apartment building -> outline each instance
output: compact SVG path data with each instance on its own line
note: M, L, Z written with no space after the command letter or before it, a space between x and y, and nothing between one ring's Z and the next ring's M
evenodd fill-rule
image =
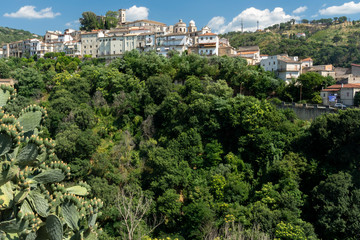
M297 56L289 56L286 54L282 54L284 55L278 55L263 57L260 63L260 64L266 71L270 71L275 72L278 77L286 81L290 81L292 78L296 78L295 79L299 77L301 73L301 63L298 58Z
M86 55L90 55L94 58L98 57L98 49L99 43L98 39L105 37L104 31L102 30L94 30L96 31L82 33L81 36L81 48L82 46L81 54L82 56Z

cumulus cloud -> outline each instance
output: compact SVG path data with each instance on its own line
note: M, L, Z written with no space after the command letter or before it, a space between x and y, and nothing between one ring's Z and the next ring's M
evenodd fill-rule
M147 19L149 14L149 9L145 7L138 7L135 5L126 10L126 20L129 21L133 21L138 20Z
M221 16L215 16L217 17L213 17L208 23L207 26L210 27L213 31L217 32L221 31L222 28L224 28L225 20L225 18Z
M35 8L37 7L28 5L20 8L17 12L10 13L6 13L5 12L4 17L17 18L37 19L50 18L54 18L57 16L62 15L59 13L55 13L53 12L51 7L45 8L38 11L35 10Z
M70 22L69 22L64 25L67 27L79 27L80 23L79 20L75 20Z
M260 10L253 7L246 9L234 18L233 18L231 22L225 25L225 18L218 16L213 18L209 21L208 25L214 32L223 33L231 31L241 31L241 22L243 22L244 27L244 31L253 31L257 30L257 21L259 21L259 26L261 29L276 24L294 19L298 20L300 17L289 15L284 12L283 8L277 7L272 11L268 9Z
M337 15L344 14L342 15L355 14L360 13L360 2L358 3L356 3L353 1L345 3L343 5L339 6L331 6L324 9L319 10L319 13L322 15Z
M304 12L309 8L306 6L301 6L299 7L292 12L295 14L299 14Z

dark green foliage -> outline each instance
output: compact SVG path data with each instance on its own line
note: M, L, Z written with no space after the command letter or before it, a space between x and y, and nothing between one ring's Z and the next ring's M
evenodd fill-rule
M319 185L314 188L314 197L313 206L316 213L317 224L322 230L320 234L318 234L324 238L343 239L357 239L360 235L358 227L358 224L360 220L360 212L357 205L360 203L360 189L354 187L351 175L340 171L339 173L331 175L324 181L321 181Z
M15 90L8 104L2 108L14 114L15 118L0 111L0 120L8 124L20 118L30 139L17 141L17 131L0 126L1 156L17 156L16 169L7 160L0 163L0 186L5 195L0 198L0 207L4 213L4 219L11 220L9 206L21 203L21 215L37 211L43 223L37 232L39 238L49 239L45 218L54 214L53 205L45 203L44 198L37 194L46 192L40 185L28 192L28 183L20 176L41 182L52 195L62 193L62 200L55 203L60 209L56 214L61 222L64 235L76 231L76 237L93 238L87 227L97 228L96 219L104 230L101 239L122 239L129 234L123 216L119 211L119 187L132 186L134 207L147 198L151 203L142 216L136 216L139 223L132 236L169 237L182 239L231 238L235 239L268 236L284 239L317 239L317 235L322 238L357 239L359 173L359 111L352 109L320 117L311 123L299 120L293 111L279 110L277 106L281 100L273 97L299 99L299 84L302 84L302 100L312 101L316 91L332 83L332 79L313 74L305 74L296 82L287 85L259 67L249 66L241 58L217 57L206 58L195 55L180 55L171 51L168 58L157 56L156 52L142 53L132 51L106 65L98 61L86 60L80 64L77 60L59 55L32 62L10 59L6 63L15 73L29 69L42 78L45 87L38 91L44 98L21 98L29 103L36 101L47 108L46 128L41 127L31 130L34 121L44 121L35 114L40 108L33 106L22 112L18 112L23 103L15 99ZM103 216L93 206L102 205L96 200L89 201L77 212L77 198L84 196L104 199ZM49 166L33 174L23 170L27 165L36 166L44 161ZM18 229L28 223L18 221L8 222L3 225ZM11 188L7 182L14 178L20 181L20 189ZM58 155L48 159L47 150L49 146ZM43 139L51 137L55 138L56 146ZM64 179L67 185L51 184ZM93 189L83 183L75 184L85 179ZM62 172L66 162L71 167ZM229 226L234 230L226 232ZM72 69L70 64L78 67ZM70 170L71 176L66 178Z
M23 69L17 69L13 74L14 79L18 80L18 91L19 95L26 97L33 97L40 98L45 87L42 77L35 69L31 68L27 68Z

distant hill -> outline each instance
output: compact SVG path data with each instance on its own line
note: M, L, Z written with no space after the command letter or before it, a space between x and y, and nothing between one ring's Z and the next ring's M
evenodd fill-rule
M41 37L28 31L16 29L14 29L6 27L0 27L0 46L1 46L6 43L33 38L38 38Z
M313 57L315 64L332 64L341 67L349 67L351 63L360 63L360 22L356 21L333 24L291 24L290 22L272 26L263 31L253 32L230 32L221 36L229 39L231 45L236 48L242 46L258 45L261 50L261 54L276 55L274 54L286 53L297 56L301 58ZM305 33L307 37L296 37L297 33Z

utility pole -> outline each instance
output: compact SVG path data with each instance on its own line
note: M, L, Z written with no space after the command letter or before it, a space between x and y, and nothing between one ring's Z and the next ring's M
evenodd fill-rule
M243 29L244 25L243 24L243 19L241 19L241 31L243 34Z
M259 21L257 21L257 32L259 29Z

